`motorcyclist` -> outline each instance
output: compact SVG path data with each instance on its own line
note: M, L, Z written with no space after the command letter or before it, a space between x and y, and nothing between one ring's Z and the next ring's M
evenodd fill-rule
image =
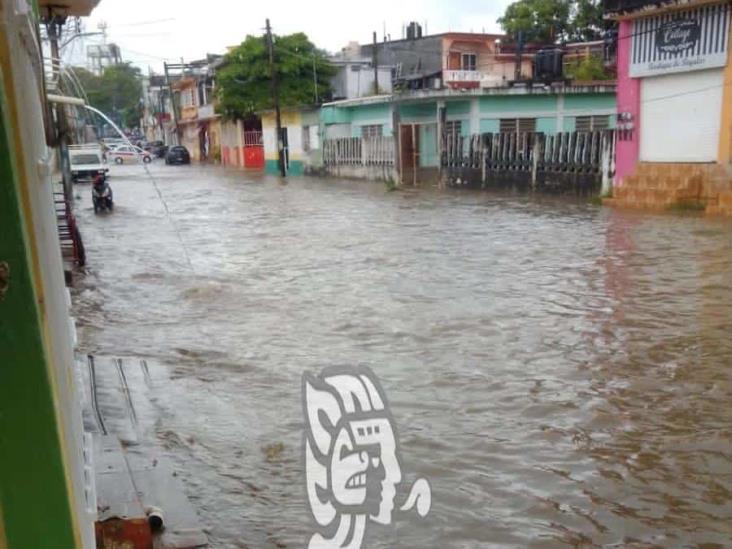
M103 209L112 210L113 208L113 197L111 189L106 181L106 176L103 174L97 174L93 181L92 194L93 204L95 212Z

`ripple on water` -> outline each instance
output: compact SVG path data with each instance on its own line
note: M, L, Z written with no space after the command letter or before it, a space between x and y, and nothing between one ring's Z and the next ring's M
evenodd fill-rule
M330 364L369 364L380 377L391 402L401 440L405 471L431 478L434 508L426 521L405 517L393 527L370 531L370 545L426 547L631 545L650 546L728 545L732 535L732 237L729 223L694 218L618 212L550 198L536 200L488 193L415 191L387 194L381 186L309 179L280 186L271 180L218 169L152 167L195 269L191 273L176 234L148 182L120 172L112 179L120 210L102 218L82 207L80 216L92 269L74 291L74 313L79 321L82 349L158 358L172 365L169 384L159 398L158 439L172 457L216 547L301 546L309 528L302 487L300 375Z

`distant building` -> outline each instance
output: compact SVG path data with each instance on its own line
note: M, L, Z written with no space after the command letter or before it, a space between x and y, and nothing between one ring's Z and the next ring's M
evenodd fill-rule
M412 22L407 29L407 36L399 40L389 40L372 44L361 45L357 53L364 59L372 59L375 47L377 63L390 67L392 74L392 85L395 90L441 89L445 88L464 89L502 86L510 81L530 77L533 54L528 51L520 57L513 51L505 52L502 43L506 36L500 34L452 32L423 36L421 25Z
M360 53L361 48L355 41L338 54L330 58L329 62L337 68L337 72L331 81L333 100L346 99L351 99L384 93L391 93L392 85L393 67L385 63L377 64L376 74L378 79L378 89L376 89L375 74L372 58L365 57Z

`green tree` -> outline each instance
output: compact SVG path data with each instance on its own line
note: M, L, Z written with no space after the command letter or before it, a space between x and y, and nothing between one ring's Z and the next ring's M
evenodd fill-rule
M258 111L269 109L274 106L270 82L270 73L268 51L265 38L255 36L247 36L245 40L225 56L223 66L217 73L219 111L229 118L244 118ZM315 86L313 65L317 74L317 96L321 100L331 94L330 79L335 73L335 68L327 61L325 53L315 47L303 32L289 35L274 37L274 60L279 82L280 100L281 106L294 106L315 103Z
M565 39L568 35L571 6L570 0L518 0L508 6L502 17L497 20L511 39L515 40L518 36L519 31L523 32L525 41L552 43Z
M504 14L498 21L511 40L515 40L518 35L518 31L523 31L525 40L544 43L556 43L564 41L583 41L599 39L607 25L603 18L602 4L600 0L518 0L508 6Z
M142 92L140 70L128 63L106 67L101 77L94 74L83 68L75 67L73 70L84 89L91 105L103 112L117 123L129 127L138 126L140 114L140 104Z

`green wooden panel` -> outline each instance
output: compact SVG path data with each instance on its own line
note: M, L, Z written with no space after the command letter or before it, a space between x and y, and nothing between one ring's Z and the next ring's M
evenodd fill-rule
M11 132L4 84L0 73L0 233L0 261L9 264L10 278L4 295L0 300L0 503L8 547L43 549L76 547L69 490L63 458L57 414L43 339L43 325L37 303L31 266L32 260L27 238L11 142Z
M576 130L576 117L572 116L565 116L563 120L563 124L562 131L568 132L572 132Z

